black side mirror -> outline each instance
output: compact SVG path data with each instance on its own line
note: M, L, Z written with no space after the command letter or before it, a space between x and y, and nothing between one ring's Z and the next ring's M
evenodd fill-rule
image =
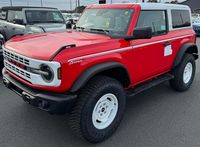
M69 20L66 24L66 29L72 29L72 24Z
M15 19L14 18L13 23L23 25L24 24L23 19Z
M152 28L150 27L143 27L139 28L135 28L133 32L133 36L126 36L124 39L128 41L136 39L148 39L152 38Z

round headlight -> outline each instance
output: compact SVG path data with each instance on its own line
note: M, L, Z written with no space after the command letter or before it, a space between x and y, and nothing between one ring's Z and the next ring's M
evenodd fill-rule
M40 70L44 72L45 73L47 74L41 74L42 77L45 82L51 82L54 78L54 73L52 69L50 68L52 67L47 66L49 65L43 64L40 66Z

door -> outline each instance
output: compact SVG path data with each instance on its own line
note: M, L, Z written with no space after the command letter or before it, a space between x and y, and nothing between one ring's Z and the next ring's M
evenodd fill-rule
M141 11L138 19L137 28L142 27L151 27L152 29L153 37L150 39L146 39L134 40L130 43L133 47L133 68L135 72L133 78L134 76L135 83L141 82L147 79L157 75L161 73L165 72L167 66L164 61L166 57L172 55L171 42L166 40L169 36L167 34L168 30L167 15L167 11L163 10L144 10L146 11Z
M8 23L7 21L6 31L7 35L7 39L9 39L16 35L20 35L25 33L25 26L22 24L18 24L14 21L19 20L23 21L21 20L23 20L23 16L22 11L9 10L7 15L7 19Z

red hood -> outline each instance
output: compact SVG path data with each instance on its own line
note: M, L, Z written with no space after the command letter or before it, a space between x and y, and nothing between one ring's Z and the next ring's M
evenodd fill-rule
M81 32L64 32L62 33L54 33L38 34L19 36L21 37L16 37L10 40L5 44L5 48L16 53L32 58L37 59L44 60L48 60L63 46L74 44L78 47L81 46L89 45L97 43L104 42L112 38L105 36L96 34Z

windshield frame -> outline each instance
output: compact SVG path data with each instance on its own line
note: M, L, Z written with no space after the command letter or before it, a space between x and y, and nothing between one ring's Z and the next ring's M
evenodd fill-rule
M57 23L65 24L65 20L61 12L55 9L56 10L44 9L27 9L25 10L24 11L27 25L28 24L34 24L49 23L54 23L52 22L41 22L43 21L39 22L34 22L30 21L27 15L27 12L36 11L36 12L39 11L51 12L55 12L59 14L62 19L62 22L54 22Z
M104 9L105 11L105 9L110 10L114 10L112 9L119 10L123 10L121 9L126 10L132 10L129 21L128 21L125 31L124 29L124 34L117 34L123 36L127 35L132 21L133 17L135 13L135 9L133 8L89 8L85 10L81 16L78 22L77 21L77 25L81 19L81 17L83 17L86 11L91 10L95 10L93 9L98 10ZM90 31L93 29L99 29L99 30L103 28L85 28L85 30L83 29L78 30L80 31L80 30L84 32L91 33L100 34L112 37L113 36L117 36L111 33L116 33L118 32L114 32L113 30L104 29L105 31L103 32L107 31L111 31L108 33L99 32L95 31ZM76 27L80 27L82 26L77 26L76 24Z

